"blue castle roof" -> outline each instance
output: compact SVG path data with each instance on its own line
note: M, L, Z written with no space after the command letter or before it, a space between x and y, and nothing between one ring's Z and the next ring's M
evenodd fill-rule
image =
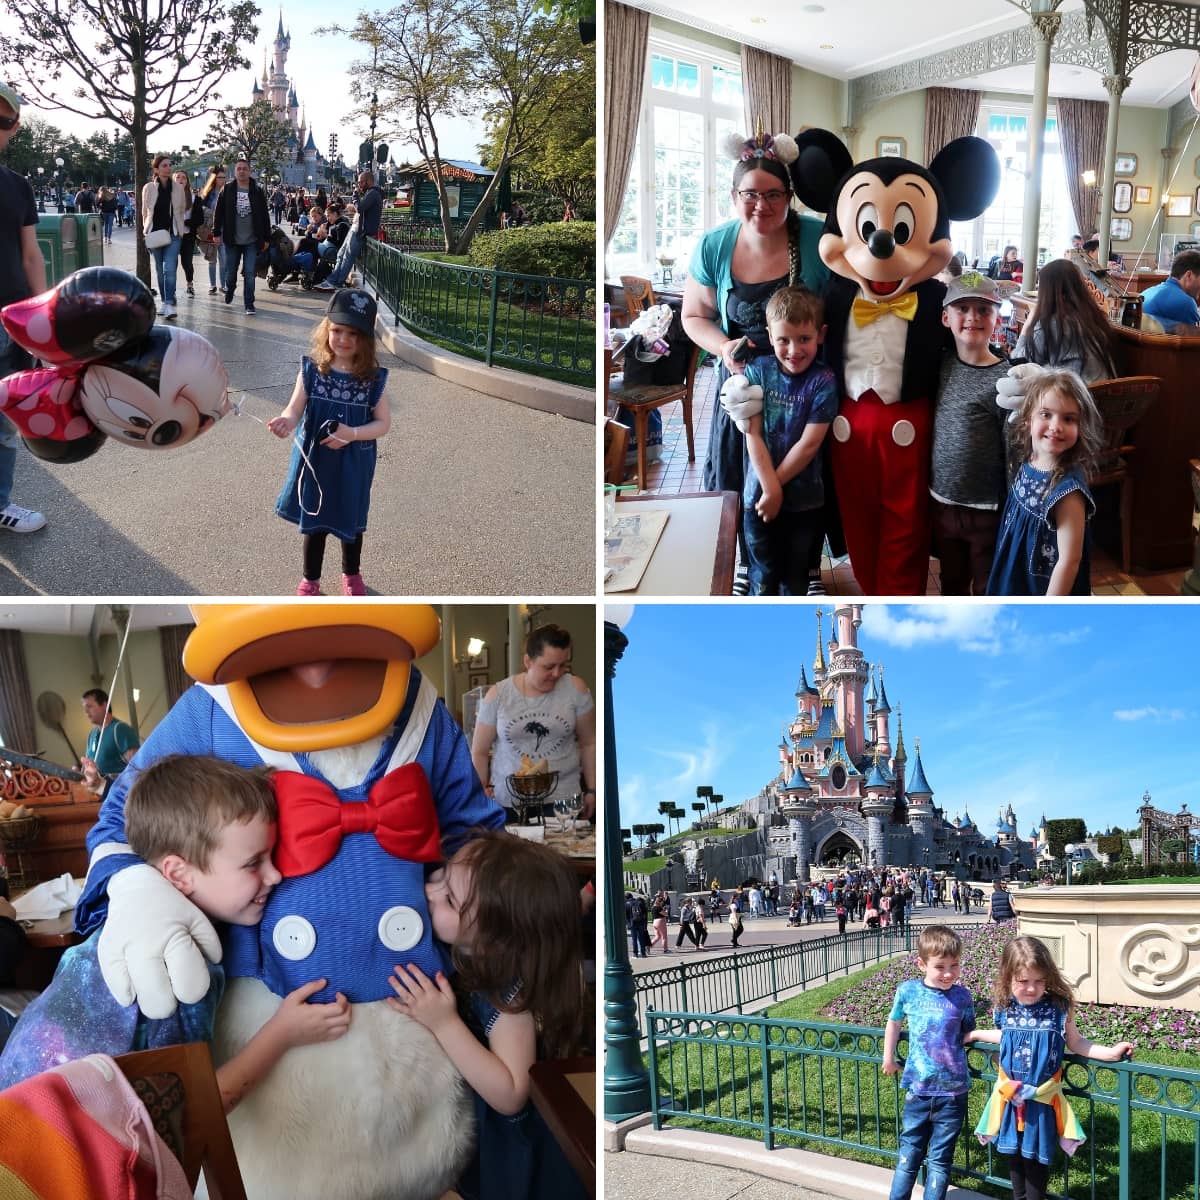
M879 679L879 698L876 706L877 711L890 713L891 710L886 695L882 670L880 668Z
M866 788L889 788L891 781L882 772L879 761L875 760L866 781Z
M933 790L927 781L924 773L919 748L916 753L916 764L907 788L908 795L933 795Z
M799 768L796 768L790 781L787 786L788 790L796 790L811 793L811 787L805 779Z

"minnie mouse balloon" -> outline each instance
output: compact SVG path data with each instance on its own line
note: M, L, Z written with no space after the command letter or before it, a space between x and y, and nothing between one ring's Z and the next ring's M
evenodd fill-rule
M209 428L230 410L227 375L215 348L207 339L185 328L155 326L147 336L88 367L84 373L78 399L84 413L99 430L119 441L138 448L163 449L184 445Z
M154 326L155 306L150 291L135 275L110 267L89 267L74 273L44 294L7 305L0 313L0 321L13 340L44 361L59 364L95 361L143 337Z

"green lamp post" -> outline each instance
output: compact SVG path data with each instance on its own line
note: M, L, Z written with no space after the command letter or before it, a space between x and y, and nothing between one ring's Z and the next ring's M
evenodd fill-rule
M629 962L626 938L622 879L621 828L612 685L616 665L629 642L616 623L607 619L604 626L605 644L605 716L604 801L603 827L605 895L604 1036L604 1117L616 1123L647 1111L650 1106L650 1080L640 1049L633 975Z

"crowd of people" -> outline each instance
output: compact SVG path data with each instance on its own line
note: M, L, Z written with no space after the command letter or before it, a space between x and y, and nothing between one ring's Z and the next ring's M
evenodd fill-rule
M698 952L706 947L709 921L724 919L730 928L731 944L736 948L749 920L786 916L788 929L836 922L839 933L846 934L849 924L857 921L865 928L902 932L918 904L930 909L948 907L966 915L987 905L992 921L1011 920L1015 915L1004 879L996 880L989 900L980 884L923 868L893 869L850 868L834 877L796 882L787 895L775 871L764 881L752 879L725 891L715 878L706 894L684 893L678 896L676 950L689 940ZM673 913L671 894L660 888L651 896L636 892L625 893L626 919L633 957L647 957L656 946L665 954L671 953L667 928Z

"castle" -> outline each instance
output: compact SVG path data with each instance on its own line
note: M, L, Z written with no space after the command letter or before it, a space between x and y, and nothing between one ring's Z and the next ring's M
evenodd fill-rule
M891 727L892 710L884 687L883 668L870 665L857 642L863 606L844 602L833 610L833 634L826 650L822 643L822 609L816 609L817 643L810 684L803 666L795 695L796 713L787 720L778 750L780 773L741 808L754 824L766 830L766 865L785 879L808 880L813 867L842 865L854 859L867 866L926 867L978 879L1006 875L1034 867L1039 848L1045 846L1045 822L1022 839L1011 804L998 817L994 831L985 835L965 811L951 819L935 803L917 742L911 766L905 746L900 710L896 709L896 737L893 745Z
M306 115L302 115L294 85L287 76L286 63L291 41L290 32L284 33L281 11L273 48L273 58L269 72L266 53L261 81L256 80L252 90L252 101L265 100L270 104L278 120L290 128L286 157L279 178L285 186L303 186L311 190L326 183L327 159L318 151L311 127L307 127Z

